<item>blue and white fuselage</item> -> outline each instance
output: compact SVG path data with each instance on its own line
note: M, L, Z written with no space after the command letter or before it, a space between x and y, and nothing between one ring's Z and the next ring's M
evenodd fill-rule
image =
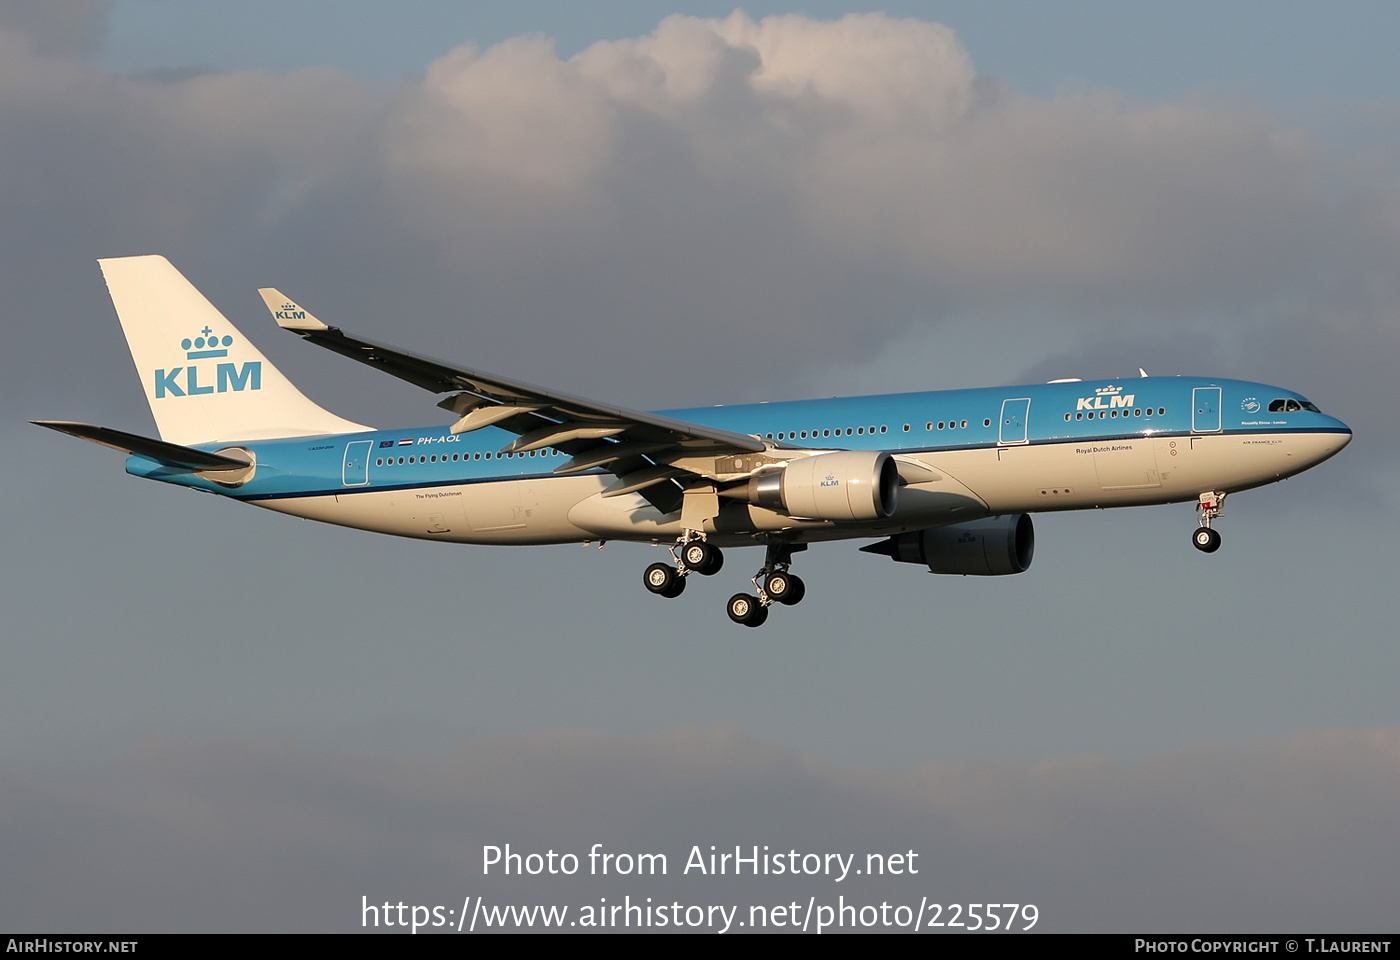
M84 423L49 421L41 424L128 453L127 471L311 519L400 536L466 543L522 545L616 539L667 544L675 564L653 563L643 578L648 591L667 598L680 594L690 573L719 573L724 548L755 544L767 548L751 594L737 594L728 601L731 620L757 627L773 604L799 603L806 589L790 568L794 554L813 541L885 537L860 549L945 574L1017 574L1030 566L1034 543L1031 513L1194 501L1200 514L1194 545L1207 554L1221 545L1214 523L1226 495L1298 474L1339 452L1351 439L1349 428L1294 392L1258 383L1182 377L1151 377L696 408L655 413L630 410L409 353L329 327L273 288L260 291L277 324L311 342L440 395L453 420L441 426L380 431L339 417L310 401L163 257L131 257L100 261L160 435L157 439Z
M754 535L784 529L814 540L875 536L992 515L1195 501L1202 491L1236 492L1291 476L1326 459L1350 442L1351 429L1293 392L1259 383L1177 377L1153 377L666 410L664 416L764 438L780 459L784 452L850 450L883 451L928 469L927 477L909 469L893 515L864 523L795 519L752 504L732 502L704 530L722 546L754 542ZM202 489L294 515L397 535L469 543L530 544L609 539L653 541L680 535L680 517L665 517L638 495L601 499L616 477L599 469L564 477L553 473L566 456L554 449L500 454L516 435L491 427L469 434L453 434L444 426L244 443L256 458L256 475L235 490L138 455L128 459L128 473Z

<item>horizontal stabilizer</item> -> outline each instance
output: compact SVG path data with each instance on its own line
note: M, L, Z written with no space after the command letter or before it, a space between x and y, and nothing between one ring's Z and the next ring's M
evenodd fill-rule
M125 453L142 456L169 466L198 472L244 470L251 466L250 460L213 453L99 426L75 422L59 421L30 421L35 424L93 442Z

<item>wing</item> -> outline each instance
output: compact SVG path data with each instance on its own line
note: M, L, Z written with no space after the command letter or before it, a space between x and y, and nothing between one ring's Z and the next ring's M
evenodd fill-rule
M554 448L571 455L554 473L567 474L602 468L619 478L603 496L638 492L665 514L680 508L683 490L699 483L738 479L760 464L770 446L757 437L617 407L435 360L346 334L343 330L323 323L273 288L259 290L278 325L317 345L376 368L435 393L453 394L437 404L460 417L450 430L458 434L492 426L516 434L516 439L502 448L502 453Z

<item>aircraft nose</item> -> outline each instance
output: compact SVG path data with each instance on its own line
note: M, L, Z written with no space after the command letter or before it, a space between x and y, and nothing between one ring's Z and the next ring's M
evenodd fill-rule
M1330 432L1324 436L1318 452L1317 463L1326 460L1339 452L1351 442L1353 435L1349 426L1339 420L1334 420L1335 432Z

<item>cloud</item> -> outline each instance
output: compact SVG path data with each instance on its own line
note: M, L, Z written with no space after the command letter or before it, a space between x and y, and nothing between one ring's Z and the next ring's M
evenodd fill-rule
M47 56L89 56L97 51L106 35L111 0L45 0L41 4L22 0L0 0L0 29L22 35L38 53Z
M933 764L901 775L831 764L720 726L631 738L563 730L481 738L450 753L408 757L241 742L154 737L107 771L71 779L12 774L3 778L3 919L12 927L77 930L352 930L358 927L362 900L456 905L468 894L491 902L597 904L600 898L738 904L845 899L847 903L1030 902L1039 906L1042 930L1108 931L1377 930L1390 920L1399 849L1389 826L1400 811L1400 729L1330 731L1185 748L1138 763L1118 764L1089 757L1021 764ZM735 844L779 852L860 854L916 853L917 876L704 876L684 869L692 847L732 851ZM573 877L483 875L483 846L508 844L518 853L575 853L582 867ZM588 853L596 842L602 851L667 854L665 877L589 876Z
M53 387L26 355L57 355L56 332L79 316L88 330L110 315L90 260L98 256L164 251L236 319L259 283L284 287L331 320L405 345L621 402L651 407L820 393L824 370L940 342L936 332L1014 314L1064 353L1059 370L1115 375L1164 342L1174 371L1247 375L1301 387L1391 450L1400 429L1384 417L1381 359L1393 347L1400 203L1393 163L1344 161L1247 101L1212 99L1140 104L1094 89L1034 99L978 75L967 51L946 26L873 14L823 22L796 15L755 20L738 11L722 21L669 16L648 36L599 43L563 60L545 36L521 36L482 50L467 43L398 84L371 84L331 69L121 78L0 31L0 272L8 314L35 318L20 331L0 388L16 398ZM320 363L311 389L352 417L375 423L390 385L355 386ZM1123 345L1113 370L1082 369L1107 343ZM94 335L91 355L70 358L95 370L113 345ZM123 389L125 369L96 374L107 396ZM1021 363L1011 377L1039 373L1042 365Z

